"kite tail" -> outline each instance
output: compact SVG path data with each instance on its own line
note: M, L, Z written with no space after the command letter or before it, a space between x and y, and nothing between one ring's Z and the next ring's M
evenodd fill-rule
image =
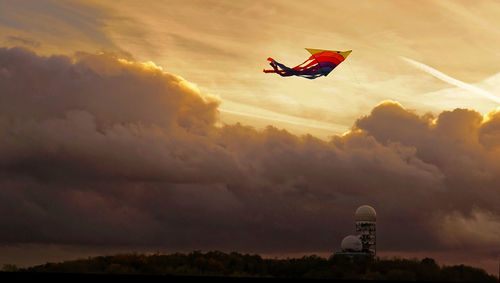
M279 73L280 71L277 67L275 63L274 64L275 60L270 57L266 59L271 62L270 63L271 67L273 67L273 70L268 70L264 69L263 72L268 73Z
M268 70L264 69L263 72L268 73L276 73L282 76L289 76L296 75L296 70L295 70L277 62L272 58L270 57L266 60L270 61L270 64L273 69L274 70Z

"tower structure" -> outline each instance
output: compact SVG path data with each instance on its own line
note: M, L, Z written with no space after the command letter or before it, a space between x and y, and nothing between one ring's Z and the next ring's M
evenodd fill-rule
M358 253L362 251L362 245L361 241L358 236L354 235L349 235L344 238L341 243L341 249L343 253Z
M356 231L362 244L362 252L369 253L375 256L376 252L376 213L374 208L368 205L362 205L356 210L355 215L355 221Z

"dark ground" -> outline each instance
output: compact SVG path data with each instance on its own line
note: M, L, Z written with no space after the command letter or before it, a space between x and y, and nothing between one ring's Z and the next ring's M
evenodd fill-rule
M383 282L389 282L383 281L371 280L367 281L349 280L315 279L266 278L234 277L219 277L197 276L174 276L152 275L135 275L113 274L88 274L66 273L49 273L27 272L0 272L0 282L73 282L154 282L185 282L189 281L216 282L277 282L306 281L312 280L314 282L336 282L341 283L364 282L372 283ZM389 281L391 282L419 282L417 281Z

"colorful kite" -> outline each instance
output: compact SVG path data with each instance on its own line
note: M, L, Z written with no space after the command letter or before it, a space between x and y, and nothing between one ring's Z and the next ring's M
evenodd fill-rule
M311 53L311 56L301 64L295 67L290 68L278 62L271 58L267 59L274 70L262 70L266 73L276 73L282 76L298 76L310 79L314 79L321 76L326 76L350 54L352 50L346 51L338 51L314 49L310 49L306 48L307 51Z

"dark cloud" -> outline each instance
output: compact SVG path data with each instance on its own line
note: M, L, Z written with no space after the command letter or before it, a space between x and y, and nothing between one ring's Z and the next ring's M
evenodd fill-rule
M7 36L7 41L15 45L20 45L37 48L41 46L41 42L40 42L36 40L19 36Z
M94 7L88 4L74 1L67 1L63 2L42 0L43 1L27 0L25 1L4 1L1 3L0 16L0 25L22 32L29 31L31 35L36 35L37 38L44 38L44 44L47 44L47 38L62 38L76 40L89 39L103 47L112 48L116 49L114 45L101 29L105 26L104 20L107 16L105 12ZM17 36L17 41L22 38Z
M350 133L324 141L311 136L299 136L271 127L261 131L239 124L216 127L219 101L199 93L180 77L166 73L153 65L120 59L114 54L78 54L72 58L60 56L41 57L22 48L0 49L0 216L0 242L7 244L38 244L51 243L88 246L104 245L155 246L176 249L198 249L249 250L268 253L330 251L337 249L342 237L353 232L353 211L361 204L372 204L378 211L378 250L406 252L438 251L456 253L472 252L491 256L491 247L500 244L499 172L500 116L493 112L485 122L476 111L461 109L446 111L435 117L430 114L420 116L393 102L381 103L368 115L357 120Z

